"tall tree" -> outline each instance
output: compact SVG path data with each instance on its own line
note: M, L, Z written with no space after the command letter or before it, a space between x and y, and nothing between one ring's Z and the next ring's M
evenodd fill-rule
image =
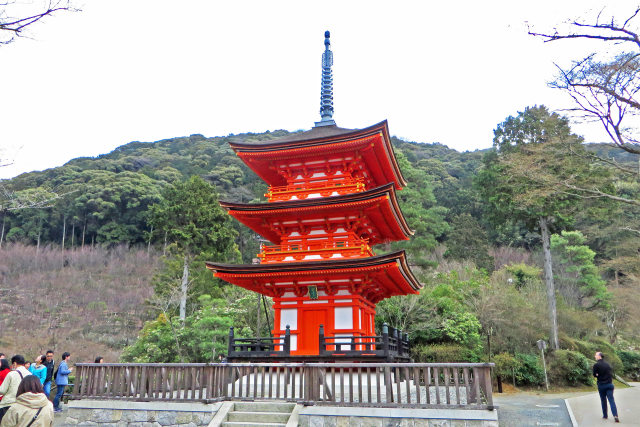
M496 224L507 222L521 221L531 230L540 233L544 258L544 275L547 292L549 321L551 326L550 338L553 348L559 348L556 300L552 258L550 247L550 236L553 231L565 229L572 221L571 214L578 201L560 182L565 178L578 175L581 164L567 164L558 149L569 146L580 150L582 139L571 132L567 118L549 112L545 105L526 108L515 117L510 116L495 129L493 142L496 149L485 156L485 163L476 180L476 187L486 202L488 218ZM545 171L538 176L536 171Z
M636 6L633 11L622 19L607 15L604 9L594 19L573 19L550 32L537 32L530 28L529 34L541 38L546 42L558 42L574 40L586 40L597 43L592 51L583 57L572 61L570 65L556 64L558 75L549 85L568 94L573 100L575 106L572 110L578 119L600 122L612 144L631 154L640 155L640 128L636 122L640 111L640 7ZM592 197L608 197L620 202L634 204L640 206L640 200L632 197L620 197L599 188L574 186L574 190L578 190ZM606 164L625 174L637 177L639 169L590 154L595 161Z
M52 15L61 11L76 11L69 0L45 0L29 2L27 3L8 0L0 4L0 45L11 43L15 38L24 36L26 31L34 24Z
M177 182L165 188L163 192L163 200L151 206L151 213L150 224L158 231L159 235L167 236L173 254L182 260L182 275L181 282L180 317L183 321L186 317L186 307L190 273L192 263L197 260L226 261L233 261L239 259L239 252L235 243L236 232L230 225L230 220L228 216L219 205L217 195L213 187L197 176L193 176L187 182ZM201 270L205 269L203 264Z

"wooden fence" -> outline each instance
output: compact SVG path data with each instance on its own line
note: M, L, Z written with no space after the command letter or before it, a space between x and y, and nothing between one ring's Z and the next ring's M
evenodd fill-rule
M220 364L77 364L72 399L100 399L146 401L195 401L210 402L222 400L282 400L321 405L399 407L493 409L490 371L493 364L456 363L450 364L430 363L224 363Z

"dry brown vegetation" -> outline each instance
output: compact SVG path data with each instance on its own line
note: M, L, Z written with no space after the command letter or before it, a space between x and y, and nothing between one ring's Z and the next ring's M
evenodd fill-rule
M125 345L130 344L136 337L148 315L145 302L153 293L151 279L158 266L158 257L143 250L119 246L108 249L99 247L61 251L59 247L38 248L19 244L4 246L0 252L0 351L9 354L19 353L30 359L50 348L55 350L58 355L65 351L72 352L74 362L91 361L99 354L107 361L116 361Z

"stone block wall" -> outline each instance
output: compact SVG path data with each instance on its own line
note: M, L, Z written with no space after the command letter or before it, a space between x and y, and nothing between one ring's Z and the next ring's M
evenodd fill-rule
M299 414L299 426L304 427L498 427L497 411L488 411L457 409L420 409L398 408L366 408L314 406L303 408Z
M81 400L70 402L67 416L64 425L69 426L129 427L191 427L208 426L220 407L220 403L207 404L197 403L151 402L98 401Z

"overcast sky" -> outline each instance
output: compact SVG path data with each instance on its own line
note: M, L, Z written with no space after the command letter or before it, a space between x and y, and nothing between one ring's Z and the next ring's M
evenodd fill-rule
M31 28L30 37L0 47L0 76L2 83L0 110L0 155L14 164L0 168L0 178L58 166L75 157L100 155L131 141L151 141L199 133L209 137L281 129L309 129L318 118L324 30L330 30L334 60L334 117L339 127L362 128L388 118L391 134L412 141L441 143L461 151L490 147L495 125L529 105L544 104L555 110L569 106L566 96L545 86L554 75L554 61L564 63L581 55L585 47L572 42L546 44L526 34L526 21L545 30L571 17L582 16L602 8L603 1L580 0L494 1L325 1L85 0L81 12L58 14ZM593 142L607 140L600 127L574 126L574 130ZM605 10L623 16L638 3L633 1L619 0Z

